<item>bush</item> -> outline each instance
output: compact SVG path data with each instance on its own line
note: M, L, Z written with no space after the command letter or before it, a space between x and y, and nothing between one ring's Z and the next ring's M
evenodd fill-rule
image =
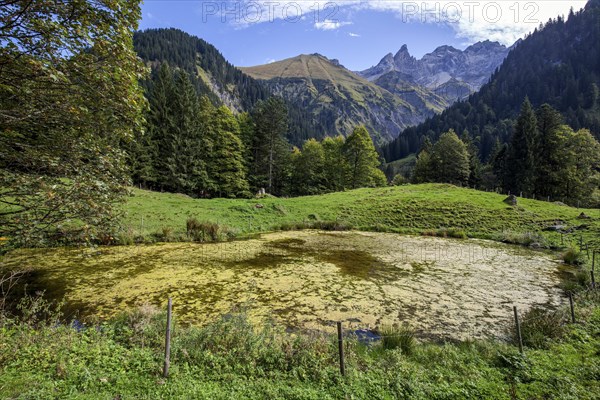
M211 242L231 240L236 236L235 232L225 225L220 225L216 223L205 221L201 222L194 218L188 218L186 225L186 232L189 238L197 242Z
M413 352L415 345L415 333L410 327L406 326L399 327L391 325L385 325L380 328L379 333L381 337L382 348L390 350L399 348L404 354L409 355Z
M112 338L117 342L127 346L136 346L160 348L164 343L164 334L166 327L166 313L151 305L144 305L128 312L122 313L115 317L108 326L112 334Z
M175 241L176 238L174 237L173 232L174 231L172 227L171 227L166 226L161 228L161 230L152 234L153 239L158 242L168 242Z
M312 228L317 229L329 231L347 231L352 229L352 225L348 223L340 221L317 221L312 224Z
M345 231L352 230L353 226L348 223L340 221L320 221L316 221L294 222L286 222L279 225L274 228L275 230L290 231L294 230L311 229L315 229L329 231Z
M456 228L442 228L437 230L428 230L421 232L422 236L426 236L439 237L448 238L446 237L461 239L466 239L469 237L464 230Z
M134 234L132 229L130 227L129 229L122 231L119 232L116 236L115 240L117 245L131 245L135 244L135 234Z
M564 334L564 316L561 312L549 310L538 307L534 307L522 315L520 323L523 345L534 348L545 348L551 340L559 339ZM513 338L517 341L516 332L513 325L512 329L513 333Z
M532 246L536 245L539 247L547 247L547 242L545 238L539 233L535 232L522 232L508 231L504 231L493 239L511 244L516 244L524 246Z
M582 265L584 262L582 253L576 249L571 247L564 254L563 252L562 258L564 262L565 263L571 265Z
M405 185L409 183L409 180L401 174L396 174L392 180L391 183L392 186L398 186Z

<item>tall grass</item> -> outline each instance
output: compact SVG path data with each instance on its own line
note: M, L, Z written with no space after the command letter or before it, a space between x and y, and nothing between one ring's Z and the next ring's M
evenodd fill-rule
M403 354L409 355L413 353L416 343L414 330L407 326L382 325L378 332L381 337L381 343L383 348L387 350L396 349L400 349Z
M234 231L226 225L221 225L213 222L205 221L200 221L193 216L186 221L186 233L191 240L198 242L211 242L224 241L234 239L236 235Z

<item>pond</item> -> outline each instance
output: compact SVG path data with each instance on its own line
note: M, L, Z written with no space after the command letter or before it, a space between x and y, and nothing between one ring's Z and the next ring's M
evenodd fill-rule
M333 330L335 321L342 321L353 329L369 329L385 324L408 324L423 337L458 339L498 336L511 320L513 304L523 311L535 305L555 307L564 302L559 286L561 265L553 254L482 240L463 240L408 236L383 233L296 231L265 234L250 240L210 244L182 243L88 249L43 249L15 251L3 259L4 268L32 267L29 282L30 290L45 290L49 298L66 299L68 312L78 309L84 317L92 315L105 319L131 307L146 304L164 306L169 295L173 297L174 312L181 323L203 324L238 308L244 309L255 322L271 320L290 329Z

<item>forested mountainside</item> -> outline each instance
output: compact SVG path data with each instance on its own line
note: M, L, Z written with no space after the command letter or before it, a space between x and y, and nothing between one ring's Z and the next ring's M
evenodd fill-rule
M497 140L506 143L512 134L515 119L526 96L536 108L546 102L562 113L566 123L575 129L589 128L596 137L600 137L600 107L599 96L600 76L600 0L591 0L581 12L571 12L567 20L561 17L551 20L528 36L511 51L504 62L487 84L465 101L457 103L438 115L415 127L408 128L396 139L383 147L382 151L387 161L397 160L419 151L425 138L436 141L442 133L452 129L460 134L467 131L479 150L480 159L487 160Z
M134 36L134 47L141 59L153 68L150 79L142 84L148 90L151 81L156 80L160 64L167 62L171 68L185 70L190 75L190 79L198 94L207 96L215 106L223 104L235 112L251 111L258 101L268 99L272 94L269 88L242 72L227 61L215 47L203 40L177 29L153 29L137 32ZM288 131L288 139L295 144L299 144L304 140L311 137L323 137L326 132L311 114L292 104L287 104L289 124Z

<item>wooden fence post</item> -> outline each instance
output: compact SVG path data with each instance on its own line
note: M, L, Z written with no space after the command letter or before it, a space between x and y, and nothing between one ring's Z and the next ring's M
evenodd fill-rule
M344 360L343 339L342 322L337 322L338 342L339 356L340 368L340 372L342 376L345 376L345 364Z
M521 331L520 322L519 320L517 306L514 306L513 308L515 321L517 337L519 348L520 353L523 353L523 347Z
M574 305L573 296L571 292L569 292L569 299L571 315L572 323L576 323L575 313L574 309Z
M163 377L167 378L169 373L170 359L170 347L171 331L172 309L172 299L170 296L168 300L167 311L167 319L165 341L165 356L163 372Z
M591 279L591 288L594 289L596 288L595 277L594 270L592 270L590 271Z

